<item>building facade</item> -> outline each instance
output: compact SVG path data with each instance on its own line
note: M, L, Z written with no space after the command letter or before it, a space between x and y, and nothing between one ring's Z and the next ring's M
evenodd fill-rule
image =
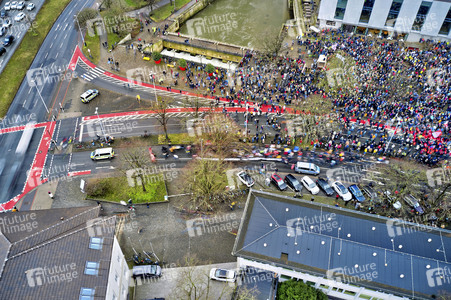
M429 39L437 41L451 41L451 0L322 0L319 7L318 18L320 28L327 28L342 29L348 32L400 39L411 42L417 42L421 39Z

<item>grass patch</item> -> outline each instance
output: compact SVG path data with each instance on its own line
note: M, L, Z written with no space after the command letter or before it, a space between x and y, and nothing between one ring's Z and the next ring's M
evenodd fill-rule
M166 194L165 184L164 183L162 174L154 174L153 176L149 177L145 184L146 192L143 191L141 184L136 184L136 181L134 187L130 187L125 176L117 177L94 179L89 180L86 191L87 193L87 197L93 199L102 199L116 202L125 201L132 199L133 203L143 203L163 201Z
M124 0L125 4L130 8L134 9L138 9L147 5L148 5L147 1L141 0Z
M86 55L94 64L98 64L100 59L100 38L97 34L94 36L90 36L88 33L85 37L86 47L82 47ZM91 56L90 58L89 55L88 49L90 50Z
M155 10L154 10L150 13L151 19L152 19L157 22L163 21L171 15L173 11L174 5L175 4L168 4L163 6ZM191 1L189 0L175 0L176 11L177 10L178 10Z
M297 110L303 110L304 112L308 112L313 114L316 115L320 115L329 114L332 112L332 108L333 108L331 100L327 98L323 98L321 95L317 94L312 94L314 95L309 96L306 101L301 102L299 106L293 108Z
M195 137L190 136L188 133L179 133L175 134L168 134L170 140L172 145L183 144L191 144L195 142ZM158 136L158 144L167 144L166 138L164 134Z
M52 26L62 11L71 0L46 0L32 25L34 28L34 32L30 30L24 36L19 47L18 47L3 71L0 80L0 85L2 88L2 92L0 96L0 115L1 117L5 116L12 101L19 88L21 83L35 56Z

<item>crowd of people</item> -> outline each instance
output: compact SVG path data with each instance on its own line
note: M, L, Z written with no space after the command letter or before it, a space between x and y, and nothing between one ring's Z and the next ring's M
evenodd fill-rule
M334 135L326 131L323 138L311 141L314 145L336 148L344 148L359 151L399 157L409 156L421 162L432 165L448 158L451 147L450 131L451 107L451 47L449 43L428 41L423 43L422 49L410 47L402 42L359 36L338 31L324 31L315 38L298 39L297 46L303 54L296 58L281 56L268 58L253 52L246 53L233 75L227 70L219 69L212 74L206 74L200 66L190 65L184 79L186 86L193 88L205 88L208 94L217 98L218 93L229 102L229 106L255 104L249 108L259 113L262 109L277 113L284 112L287 106L298 108L301 113L310 113L303 110L302 103L308 102L312 94L316 94L332 104L334 112L339 115L342 127L340 133ZM317 68L316 58L321 54L327 56L329 60L338 55L347 59L342 68L343 83L338 86L325 87L322 79L329 70ZM286 140L287 131L277 134L280 141ZM308 63L307 53L313 58L313 64ZM254 141L261 141L261 131L259 136L255 136Z

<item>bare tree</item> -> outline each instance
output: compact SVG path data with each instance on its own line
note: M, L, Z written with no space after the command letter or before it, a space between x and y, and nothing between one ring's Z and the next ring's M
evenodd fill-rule
M169 107L168 103L160 97L158 96L156 101L153 101L151 105L151 110L155 111L155 117L162 127L165 135L166 141L170 141L168 134L168 131L167 127L170 116L168 115L168 111Z
M82 10L76 15L77 20L78 18L78 23L76 24L79 24L81 28L83 28L87 25L87 21L98 17L97 11L94 9L90 8L86 8Z
M151 163L150 160L150 156L144 149L140 148L132 148L130 149L126 149L121 152L120 158L121 162L121 166L120 170L128 177L132 177L134 179L138 179L138 184L140 183L142 187L143 192L147 192L145 184L146 182L145 174L146 176L146 171L149 167Z
M272 58L278 56L280 51L282 47L284 36L276 30L275 29L271 30L268 29L266 33L262 36L260 44L261 44L261 48L262 54L268 58Z
M156 1L157 0L146 0L146 2L147 2L151 9L152 12L153 10L153 5L155 5Z

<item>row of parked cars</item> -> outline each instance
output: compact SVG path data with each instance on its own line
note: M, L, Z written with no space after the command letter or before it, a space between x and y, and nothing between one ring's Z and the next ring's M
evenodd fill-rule
M346 202L354 199L359 202L363 202L368 198L375 204L382 204L385 200L397 210L402 209L402 204L387 190L381 190L376 188L375 184L371 182L365 185L358 186L357 184L353 184L347 187L340 181L335 181L329 184L329 180L323 177L319 177L316 181L307 176L303 176L299 181L294 175L290 174L286 175L283 179L278 173L273 173L269 181L276 186L281 192L289 188L298 194L304 188L314 195L318 194L322 190L328 196L333 196L335 193ZM298 162L294 168L295 173L300 173L314 175L319 175L320 171L319 167L311 163L302 162ZM424 214L424 209L420 206L420 201L410 194L403 196L403 200L420 215ZM254 185L254 180L244 170L237 174L240 181L250 188Z

